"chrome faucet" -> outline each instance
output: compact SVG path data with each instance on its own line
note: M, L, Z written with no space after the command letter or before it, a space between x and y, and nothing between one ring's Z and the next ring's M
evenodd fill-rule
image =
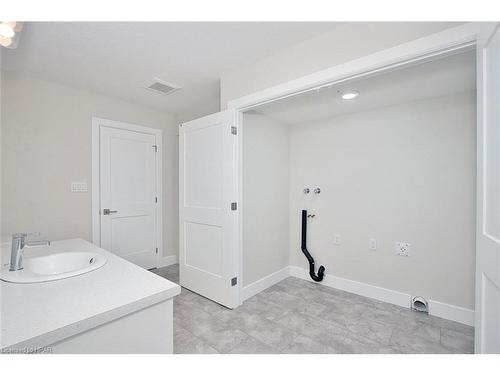
M26 233L18 233L12 235L11 259L10 260L10 271L17 271L22 269L23 252L25 248L37 247L50 245L50 241L46 240L30 241L26 241L28 234Z

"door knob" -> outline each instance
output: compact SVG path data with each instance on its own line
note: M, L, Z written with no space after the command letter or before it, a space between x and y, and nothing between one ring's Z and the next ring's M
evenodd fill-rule
M111 210L107 208L103 209L103 215L110 215L111 213L115 213L119 212L115 210Z

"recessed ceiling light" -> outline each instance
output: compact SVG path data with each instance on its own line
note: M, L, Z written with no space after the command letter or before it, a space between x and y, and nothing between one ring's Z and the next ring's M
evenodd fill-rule
M355 98L359 96L359 93L360 92L352 90L354 91L342 92L341 95L342 99L346 100L350 100Z

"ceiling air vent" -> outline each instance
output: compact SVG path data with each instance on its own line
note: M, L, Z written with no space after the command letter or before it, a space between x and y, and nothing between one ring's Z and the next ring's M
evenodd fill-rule
M172 94L172 93L181 89L181 87L177 85L167 82L163 81L159 79L155 78L154 82L146 88L149 90L162 95L167 95Z

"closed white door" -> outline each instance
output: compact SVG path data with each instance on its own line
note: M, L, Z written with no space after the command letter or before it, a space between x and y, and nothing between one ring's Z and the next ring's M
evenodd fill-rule
M238 260L237 234L238 229L237 204L237 138L233 112L225 111L182 124L180 128L179 162L180 168L180 260L180 284L188 289L230 308L238 306L238 292L237 288Z
M156 135L104 126L100 126L100 205L101 247L114 253L142 267L149 269L157 266L157 256L156 209L157 203L156 180Z
M500 32L497 26L491 34L486 36L478 48L478 155L477 248L476 271L476 304L475 335L475 350L479 353L500 353Z

